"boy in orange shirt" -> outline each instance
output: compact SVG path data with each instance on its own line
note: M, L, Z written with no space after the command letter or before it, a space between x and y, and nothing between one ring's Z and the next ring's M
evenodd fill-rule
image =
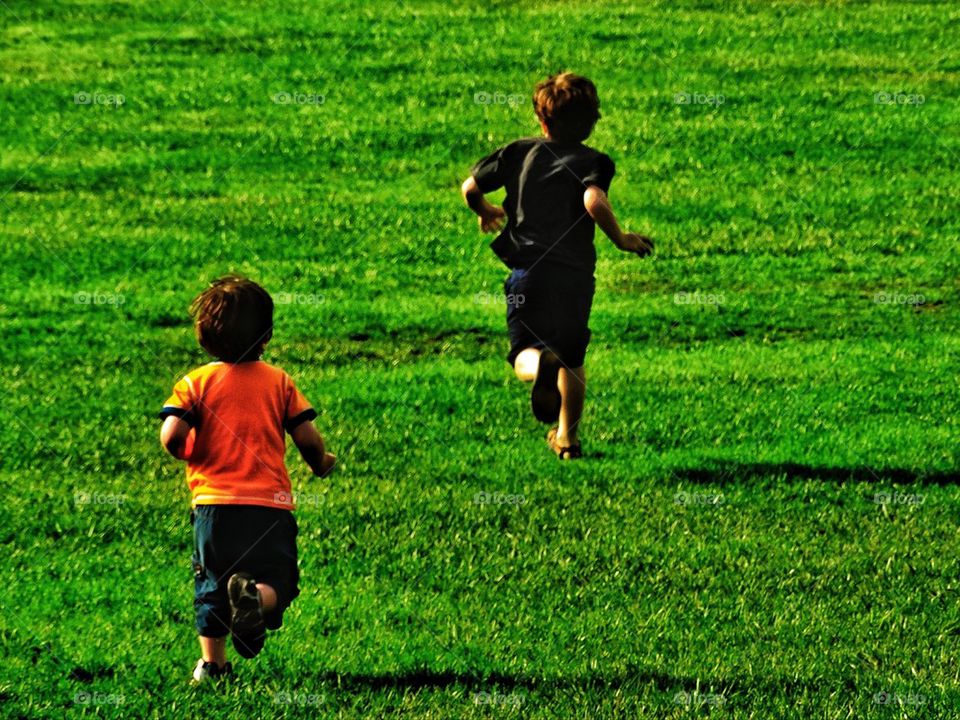
M325 476L336 463L311 421L318 415L285 372L259 360L273 331L273 300L262 287L244 278L229 276L214 281L191 305L198 342L218 360L191 371L177 383L162 410L161 444L171 455L187 462L187 479L192 495L196 621L202 656L193 673L196 682L232 674L232 666L226 659L226 635L232 635L234 648L242 657L253 658L263 647L266 629L279 629L285 608L299 595L295 522L290 482L284 462L285 432L290 434L301 455L316 475Z

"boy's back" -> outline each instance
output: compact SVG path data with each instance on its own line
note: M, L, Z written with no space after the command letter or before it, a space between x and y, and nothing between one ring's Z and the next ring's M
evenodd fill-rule
M285 429L317 416L287 373L262 361L236 363L213 362L193 370L176 385L172 395L165 404L162 416L179 414L199 430L188 464L188 483L192 492L194 505L213 504L255 505L290 509L290 482L284 462L285 448Z
M472 174L481 191L486 193L503 187L507 190L503 205L508 221L492 248L513 268L528 268L536 264L559 265L592 275L595 267L594 221L584 209L583 199L586 186L595 185L607 192L615 172L614 163L608 156L580 143L560 142L545 138L527 138L513 142L480 161L474 168Z

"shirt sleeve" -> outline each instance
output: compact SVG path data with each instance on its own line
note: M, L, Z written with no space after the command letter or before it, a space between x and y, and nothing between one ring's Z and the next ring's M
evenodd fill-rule
M306 398L297 388L292 378L286 376L286 410L284 420L284 427L287 432L291 432L298 426L304 422L312 420L317 417L317 413Z
M507 176L507 151L510 146L504 146L480 161L472 168L471 173L481 192L486 193L499 189L506 184Z
M604 154L600 154L595 161L587 174L582 180L585 186L595 185L607 193L616 171L614 162L610 157Z
M189 376L185 376L174 386L171 396L165 401L162 409L158 415L161 420L171 416L180 418L186 422L192 427L196 427L197 421L195 410L197 399L193 383Z

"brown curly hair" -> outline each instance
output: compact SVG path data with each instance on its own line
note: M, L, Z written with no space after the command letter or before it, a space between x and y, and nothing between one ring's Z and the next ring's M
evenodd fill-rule
M273 300L267 291L255 282L241 276L227 275L212 282L208 288L194 299L190 307L190 314L194 318L197 341L206 351L221 361L233 363L259 359L272 336L273 322Z
M570 72L563 72L552 76L536 85L533 96L533 104L537 116L547 127L552 138L562 142L583 142L591 133L595 124L601 117L599 110L600 103L594 83L588 79Z

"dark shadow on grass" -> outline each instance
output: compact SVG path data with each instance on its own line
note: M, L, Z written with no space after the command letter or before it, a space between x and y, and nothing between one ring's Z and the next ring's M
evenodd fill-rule
M330 686L345 692L376 691L387 689L444 689L460 687L470 691L495 689L507 692L519 690L531 693L570 690L625 690L653 686L660 692L721 692L731 694L752 691L788 695L821 691L826 687L855 693L856 687L852 679L842 679L837 684L826 686L805 680L779 679L746 681L734 679L674 676L662 673L639 669L612 676L595 675L567 678L535 678L497 673L439 671L422 669L396 673L371 674L361 673L340 673L325 671L306 675L303 679Z
M757 463L717 462L705 467L672 469L672 475L681 480L697 483L725 483L785 477L790 480L819 480L833 482L849 482L948 485L960 483L960 471L928 471L900 468L858 466L852 467L819 466L794 463Z

